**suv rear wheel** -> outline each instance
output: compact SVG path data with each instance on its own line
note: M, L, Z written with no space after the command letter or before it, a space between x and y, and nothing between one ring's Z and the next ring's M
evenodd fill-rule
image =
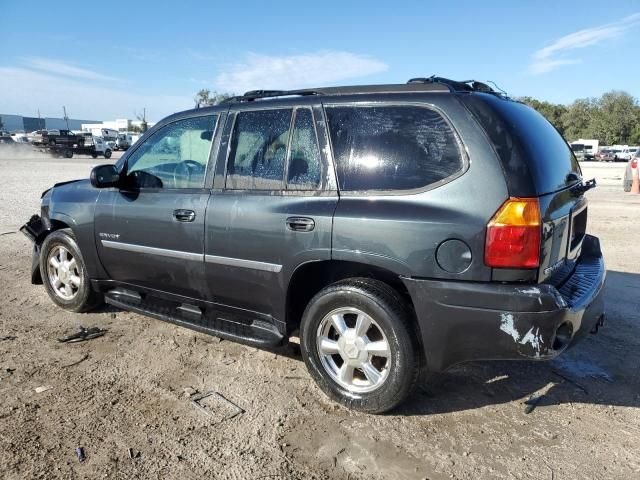
M96 292L92 290L84 261L71 229L64 229L53 232L46 237L42 245L40 259L40 270L44 285L50 298L60 307L75 312L84 312L94 308L102 303L102 296Z
M306 365L315 381L326 394L349 408L375 413L387 412L403 401L413 389L419 373L419 359L414 330L409 315L401 298L396 291L384 283L372 279L356 278L335 283L321 290L308 304L301 323L301 350Z

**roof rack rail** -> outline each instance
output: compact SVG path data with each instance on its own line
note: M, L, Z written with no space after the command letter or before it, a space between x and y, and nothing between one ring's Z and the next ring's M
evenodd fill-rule
M410 79L406 84L417 83L440 83L448 86L453 91L481 92L494 94L502 97L506 97L506 93L502 91L499 92L490 87L487 83L480 82L475 80L466 80L458 81L433 75L430 77L419 77Z
M246 92L242 95L232 97L222 102L223 103L251 102L258 99L291 96L303 96L320 95L324 93L320 90L308 89L299 89L297 90L254 90Z

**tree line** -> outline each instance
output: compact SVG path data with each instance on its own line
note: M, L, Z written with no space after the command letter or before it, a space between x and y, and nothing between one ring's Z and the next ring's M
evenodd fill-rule
M597 98L588 98L578 99L569 105L557 104L537 100L531 97L519 97L518 100L534 108L549 120L563 135L569 141L574 141L580 138L587 139L597 139L603 145L627 144L632 145L640 144L640 106L637 99L625 91L610 91Z

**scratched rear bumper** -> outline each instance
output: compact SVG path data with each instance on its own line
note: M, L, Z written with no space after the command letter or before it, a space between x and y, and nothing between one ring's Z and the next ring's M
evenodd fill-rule
M415 307L428 370L442 371L457 363L475 360L508 359L548 359L556 356L591 331L604 317L603 289L606 273L598 238L586 235L581 253L572 276L560 287L544 284L534 285L458 282L403 278Z

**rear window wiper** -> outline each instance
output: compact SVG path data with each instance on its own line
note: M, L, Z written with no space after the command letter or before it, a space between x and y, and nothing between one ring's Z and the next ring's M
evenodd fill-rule
M583 183L578 184L570 188L572 195L577 196L581 196L587 191L597 186L595 177L592 179L587 181Z

